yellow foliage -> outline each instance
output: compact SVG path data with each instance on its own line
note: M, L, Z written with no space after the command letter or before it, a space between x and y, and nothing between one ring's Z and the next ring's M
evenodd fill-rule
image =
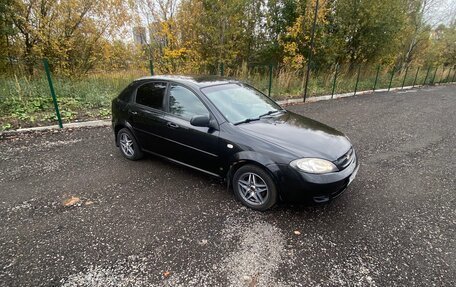
M306 63L306 58L303 51L309 48L311 33L311 28L313 23L315 4L316 6L316 0L307 2L306 9L307 13L296 18L296 19L292 26L287 27L286 33L279 38L279 43L282 47L284 52L283 61L286 66L296 69L302 68ZM326 23L326 16L328 12L327 3L328 0L321 0L319 3L319 7L316 20L316 25L322 25Z

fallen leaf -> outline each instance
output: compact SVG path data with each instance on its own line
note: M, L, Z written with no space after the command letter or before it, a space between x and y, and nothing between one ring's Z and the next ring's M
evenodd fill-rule
M164 271L166 272L163 272L163 275L165 279L169 277L171 274L172 273L168 271Z
M256 287L258 283L258 279L259 273L256 273L252 278L252 279L249 284L248 286L251 287Z
M297 230L295 230L294 233L296 235L301 235L301 232Z
M244 283L248 284L252 281L252 277L248 275L244 275L243 277L242 275L242 281L243 279Z
M94 202L90 200L89 200L85 202L85 205L90 205L94 204Z
M63 202L63 205L67 207L72 206L79 202L81 198L77 197L72 196L72 197L68 199Z

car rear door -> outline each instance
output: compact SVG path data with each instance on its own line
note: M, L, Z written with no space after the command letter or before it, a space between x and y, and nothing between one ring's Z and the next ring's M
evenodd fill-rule
M166 112L163 119L166 123L166 132L164 135L168 141L164 152L167 156L180 162L213 174L220 174L220 162L218 142L219 140L219 131L213 128L205 127L197 127L190 124L190 120L193 116L202 115L210 115L210 111L196 94L188 88L179 84L170 83L167 94L167 103Z
M166 132L166 122L164 118L164 113L166 97L167 82L163 81L148 81L141 84L137 89L133 100L128 109L129 116L129 120L133 128L138 141L142 148L147 151L162 154L167 141L160 135Z

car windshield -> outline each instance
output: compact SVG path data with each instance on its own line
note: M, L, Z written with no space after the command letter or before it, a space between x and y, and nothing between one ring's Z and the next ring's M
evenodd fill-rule
M232 83L208 87L201 89L206 96L217 108L229 122L236 124L257 120L264 116L272 114L276 112L283 111L281 107L269 98L253 88L247 85L239 83Z

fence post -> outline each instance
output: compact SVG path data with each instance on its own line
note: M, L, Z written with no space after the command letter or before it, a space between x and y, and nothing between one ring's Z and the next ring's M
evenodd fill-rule
M373 91L375 91L378 79L380 69L380 65L378 65L377 68L377 70L375 79L373 89Z
M45 57L43 60L44 67L47 77L48 83L50 88L50 92L52 97L55 110L59 125L60 128L63 128L62 122L60 114L56 96L54 89L52 80L49 67L48 61Z
M150 72L151 76L154 76L154 68L152 59L149 60L149 64Z
M403 80L401 90L403 90L406 79L407 74L408 72L409 66L407 66L406 69Z
M452 78L452 82L456 81L455 80L456 74L456 67Z
M425 78L423 82L423 87L426 83L426 81L428 77L431 67L430 65L427 70Z
M438 68L439 67L437 67L434 73L431 83L432 84L434 85L435 83L435 81L434 83L436 75Z
M268 92L268 97L272 96L271 95L272 86L273 70L273 65L271 64L269 64L269 75Z
M391 75L390 82L389 80L388 93L390 90L391 86L395 71L395 66L393 66L393 69Z
M220 65L220 76L222 76L223 78L224 74L224 64L223 61Z
M412 87L413 89L416 83L417 77L420 70L420 67L418 67L416 72Z
M357 91L359 80L360 75L360 71L361 65L359 65L358 68L358 70L356 82L355 86L354 95L355 96Z
M334 75L333 84L331 98L332 100L334 95L336 83L338 73L339 65L340 64L336 63L335 71Z

